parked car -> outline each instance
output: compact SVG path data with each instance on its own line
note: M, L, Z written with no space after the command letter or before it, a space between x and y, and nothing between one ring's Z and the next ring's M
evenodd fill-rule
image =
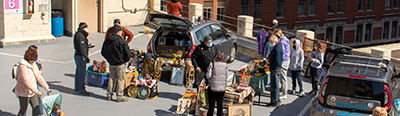
M195 49L197 45L200 45L206 35L212 36L213 40L213 45L223 51L229 63L234 61L237 50L236 36L228 32L220 23L214 22L208 22L194 26L192 24L189 20L183 18L178 16L165 14L149 14L147 21L145 25L152 28L156 29L151 39L148 44L147 48L147 52L154 57L164 57L157 51L159 47L168 47L173 48L177 46L184 46L185 51L182 55L184 59L190 59L192 54Z
M379 58L360 56L354 55L340 54L331 65L327 75L323 81L316 98L311 107L311 116L331 115L346 116L367 116L371 115L374 108L378 106L385 108L389 115L393 116L397 116L398 110L395 104L395 99L399 97L399 93L400 79L392 62Z

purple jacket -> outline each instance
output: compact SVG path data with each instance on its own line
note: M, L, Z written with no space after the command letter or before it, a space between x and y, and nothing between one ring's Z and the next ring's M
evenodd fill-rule
M269 33L264 30L260 30L257 34L258 51L259 54L263 55L264 47L267 42L268 42L268 37L267 39L268 34Z
M290 60L290 40L288 38L284 37L282 37L279 43L281 44L283 52L283 61L287 61Z

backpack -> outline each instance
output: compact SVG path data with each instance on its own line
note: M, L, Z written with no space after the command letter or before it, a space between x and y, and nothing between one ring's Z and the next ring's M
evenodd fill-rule
M17 72L20 65L19 61L18 63L15 64L12 69L12 79L17 79L18 74L17 73L19 72Z

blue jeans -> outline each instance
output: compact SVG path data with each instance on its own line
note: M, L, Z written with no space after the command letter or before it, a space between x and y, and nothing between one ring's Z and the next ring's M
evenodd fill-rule
M282 74L282 72L276 72L272 71L271 74L271 101L270 103L274 105L277 105L281 103L280 99L279 98L279 81L280 83L279 79L281 78Z
M296 71L290 70L292 77L292 86L293 84L292 90L295 91L296 89L296 79L298 84L299 85L300 91L301 92L303 92L303 87L302 82L301 71Z
M80 56L74 55L75 65L76 63L75 79L75 85L74 89L77 90L82 91L86 91L84 81L85 81L86 73L86 59L82 56Z

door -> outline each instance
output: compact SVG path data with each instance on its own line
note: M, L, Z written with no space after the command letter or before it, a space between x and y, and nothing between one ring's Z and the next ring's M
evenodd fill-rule
M88 24L89 33L98 32L98 7L97 0L77 0L77 15L78 13L77 21L78 25L80 22L86 22L84 23Z
M216 24L212 24L211 27L213 32L211 36L212 36L212 37L215 42L216 46L218 46L219 50L221 50L224 54L227 59L229 59L228 57L230 53L232 45L233 45L232 40L229 40L233 38L225 38L225 37L227 33L227 31L220 25Z

